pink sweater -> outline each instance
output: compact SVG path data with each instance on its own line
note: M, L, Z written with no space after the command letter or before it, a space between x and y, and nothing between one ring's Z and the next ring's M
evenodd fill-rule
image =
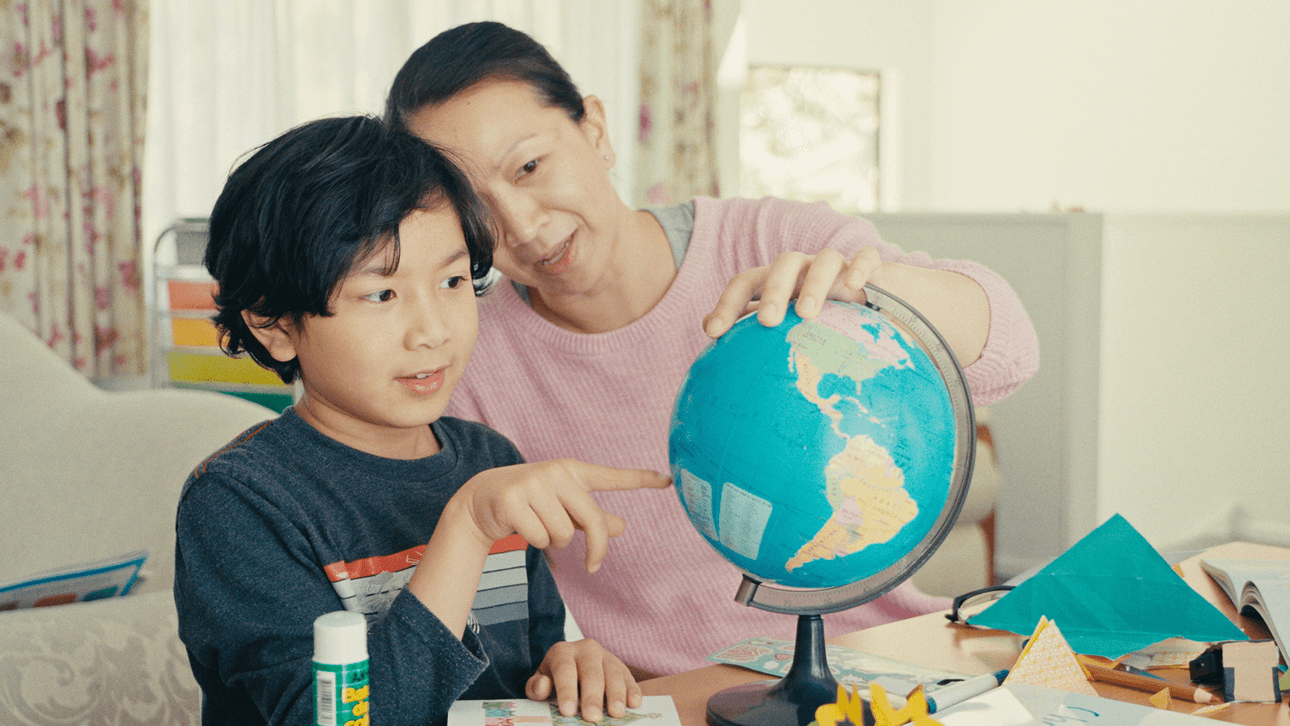
M691 363L709 342L700 325L731 277L741 270L770 263L779 253L792 249L810 252L832 246L849 258L861 245L876 246L884 259L925 267L958 271L976 280L987 293L992 311L989 339L981 358L965 370L976 405L986 405L1008 394L1037 371L1038 345L1030 320L1008 283L971 261L932 261L925 253L907 254L881 241L871 223L834 212L825 205L773 200L716 200L696 199L695 226L681 268L665 297L646 316L616 331L591 335L568 332L537 316L504 279L480 303L480 336L467 371L453 395L447 414L484 422L510 438L529 461L568 457L606 465L670 472L666 441L674 398ZM793 639L797 618L738 605L733 600L741 575L702 540L671 490L595 493L600 506L625 518L627 533L611 541L608 555L597 575L585 572L583 539L550 554L559 589L580 628L630 665L662 675L703 666L705 657L744 639L761 636ZM835 635L949 607L948 600L923 595L907 582L881 598L844 612L825 616L826 635Z

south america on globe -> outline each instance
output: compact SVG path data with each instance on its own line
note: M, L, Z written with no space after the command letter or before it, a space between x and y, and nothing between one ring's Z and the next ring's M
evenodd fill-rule
M695 360L677 396L669 435L669 455L677 492L692 524L723 557L758 581L799 588L837 588L879 573L917 549L948 504L955 457L956 427L953 404L937 366L918 343L883 313L860 304L829 302L817 316L805 321L790 310L781 325L768 329L749 315L711 345Z

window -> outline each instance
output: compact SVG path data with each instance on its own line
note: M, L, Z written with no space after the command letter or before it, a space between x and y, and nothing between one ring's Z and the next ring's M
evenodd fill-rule
M852 213L878 210L878 151L880 78L877 73L848 69L795 66L751 66L740 101L740 196L751 198L770 196L807 201L826 201L837 211Z

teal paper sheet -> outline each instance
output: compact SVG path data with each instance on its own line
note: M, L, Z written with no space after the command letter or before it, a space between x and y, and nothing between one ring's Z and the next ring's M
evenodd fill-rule
M1156 551L1122 516L1116 514L1034 575L979 614L971 617L971 624L1029 636L1043 615L1055 622L1075 653L1116 658L1174 636L1205 642L1249 638L1221 612L1190 587Z

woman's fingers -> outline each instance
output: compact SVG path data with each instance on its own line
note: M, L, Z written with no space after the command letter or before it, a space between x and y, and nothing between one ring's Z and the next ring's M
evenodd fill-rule
M881 261L875 248L862 248L849 261L838 251L826 248L813 255L797 252L782 253L770 265L742 271L731 279L714 308L704 319L703 326L709 337L716 338L728 331L737 319L751 309L756 309L758 322L771 328L782 323L790 302L796 297L795 312L806 319L817 315L827 299L861 302L865 299L863 287Z
M830 298L835 284L843 270L847 268L847 261L838 251L825 248L813 257L806 268L797 297L795 310L800 317L808 318L818 314L825 300Z

